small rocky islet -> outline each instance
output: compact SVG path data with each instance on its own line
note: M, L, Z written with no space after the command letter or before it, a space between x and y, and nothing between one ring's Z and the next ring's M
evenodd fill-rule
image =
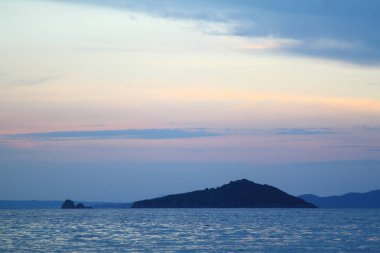
M79 204L75 205L74 201L73 201L69 199L66 200L65 200L61 207L61 209L83 209L90 208L92 207L87 207L81 203L77 203Z

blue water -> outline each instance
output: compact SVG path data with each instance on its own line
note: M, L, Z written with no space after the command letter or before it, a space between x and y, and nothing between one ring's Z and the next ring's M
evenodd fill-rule
M324 209L128 209L98 210L0 210L0 252L123 252L127 251L136 252L292 252L380 252L380 209L365 210L343 209L338 210Z

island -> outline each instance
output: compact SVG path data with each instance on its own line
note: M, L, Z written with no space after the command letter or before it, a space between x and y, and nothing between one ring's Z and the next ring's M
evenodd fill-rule
M79 204L75 205L74 201L73 201L69 199L66 200L65 200L61 207L61 209L81 209L90 208L92 207L87 207L81 203L77 203Z
M380 208L380 188L379 190L375 190L363 193L359 193L353 192L338 196L334 196L320 197L316 195L312 194L306 194L298 196L298 197L303 199L308 202L312 202L321 208L366 208L364 209L373 208Z
M242 180L233 181L220 187L201 190L186 193L170 195L152 199L137 201L132 204L132 208L316 208L315 204L309 203L302 199L291 195L272 186L264 184L264 185L255 183L246 179L240 179Z

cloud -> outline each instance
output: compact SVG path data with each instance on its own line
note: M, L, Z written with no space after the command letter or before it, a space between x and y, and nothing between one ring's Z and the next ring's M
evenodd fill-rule
M232 136L238 136L277 135L318 135L333 134L337 133L334 129L326 128L293 128L263 129L227 129L194 128L177 128L173 129L135 129L113 130L102 130L80 131L66 131L46 132L24 133L3 135L0 142L6 141L17 140L44 141L86 140L127 139L157 140L168 139L178 139L201 138L211 137Z
M120 10L127 9L165 18L190 20L200 22L213 22L223 24L228 28L226 33L230 35L244 37L248 39L253 39L269 37L275 38L279 41L283 40L298 41L296 45L279 47L285 52L313 57L325 58L367 65L380 63L380 31L378 27L380 23L380 16L378 12L380 8L380 2L375 0L348 0L344 1L336 0L307 0L287 0L279 1L275 0L257 1L235 0L236 1L222 0L195 1L179 0L174 1L166 0L157 1L147 0L134 1L130 0L54 0L60 2L112 8ZM279 48L278 43L264 44L264 48ZM263 48L254 43L251 48Z
M334 134L337 132L329 128L278 128L273 131L274 134L279 135L319 135Z
M340 148L355 149L362 150L364 149L370 151L380 151L380 146L372 145L341 145L339 146L331 146L334 148Z
M294 48L298 46L301 42L296 40L291 39L277 38L269 37L265 37L263 38L257 38L253 39L250 43L245 44L240 47L240 49L245 50L261 51L264 50L282 50L286 48Z
M3 78L2 83L11 85L24 86L33 85L37 85L42 84L48 82L57 78L58 77L49 76L45 76L43 77L37 77L19 78L17 79Z
M196 128L194 129L137 129L115 130L106 130L84 131L72 131L50 132L27 133L19 134L14 134L6 135L5 138L7 140L16 140L18 139L23 140L27 139L37 141L62 140L94 139L146 139L150 140L167 139L199 138L208 137L214 137L223 135L223 133L200 128Z

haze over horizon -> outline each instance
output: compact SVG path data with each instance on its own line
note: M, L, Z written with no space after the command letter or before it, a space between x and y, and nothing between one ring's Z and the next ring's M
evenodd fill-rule
M380 190L380 2L373 0L326 1L322 0L248 1L122 0L7 0L0 3L0 200L59 200L112 201L125 202L218 186L237 179L246 178L255 182L272 185L294 195L311 193L323 196Z

